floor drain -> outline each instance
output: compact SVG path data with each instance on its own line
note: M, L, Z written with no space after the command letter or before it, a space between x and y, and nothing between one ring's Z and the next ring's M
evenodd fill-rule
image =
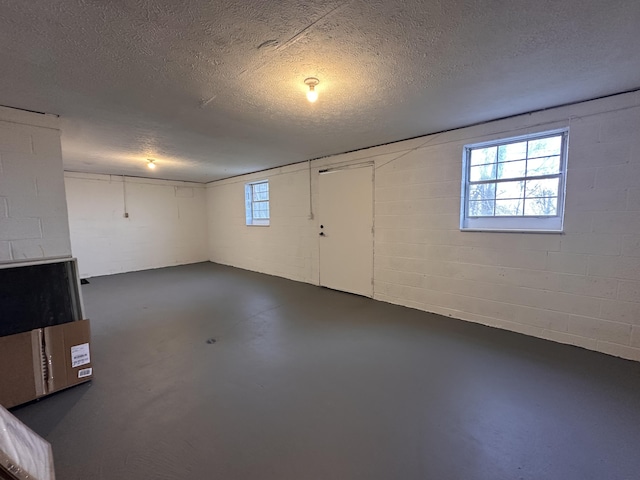
M207 345L208 344L212 344L216 343L216 339L214 338L210 338L206 340Z

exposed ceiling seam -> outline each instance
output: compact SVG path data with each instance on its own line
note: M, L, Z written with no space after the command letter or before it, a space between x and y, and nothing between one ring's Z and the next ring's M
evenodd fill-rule
M571 102L507 116L452 128L430 133L423 134L399 140L383 143L352 150L293 162L275 167L271 167L255 171L242 174L234 175L207 182L201 182L207 185L221 181L237 178L287 167L308 162L313 162L324 159L363 151L410 141L422 138L427 136L436 138L443 134L469 128L515 118L526 115L530 115L545 111L567 107L584 103L608 98L616 96L640 92L640 87L633 89L579 101ZM640 104L625 107L609 109L604 112L576 116L572 115L566 117L568 121L584 118L602 113L608 113L621 111L636 108L640 108ZM407 153L429 146L431 139L413 148L409 149ZM506 133L513 131L522 130L518 127L510 130L500 130L500 131L482 135L482 137L498 133ZM529 125L526 127L534 127L559 122L556 120L537 123L539 124ZM444 142L436 145L441 145L452 142ZM394 161L400 157L389 160ZM383 156L383 154L371 156ZM401 150L403 154L404 155L405 150Z
M200 103L200 107L203 108L205 107L214 100L217 96L218 95L214 95L207 99L203 99Z
M284 43L275 48L277 51L284 50L294 44L304 36L310 29L316 25L321 21L329 17L334 14L352 1L353 0L347 0L338 5L305 27Z
M339 4L297 32L285 42L274 49L275 52L280 52L285 50L305 36L317 25L323 20L329 18L345 6L351 3L354 0L348 0ZM264 60L252 67L247 68L241 71L238 75L239 78L244 76L250 73L254 73L270 63L273 57Z

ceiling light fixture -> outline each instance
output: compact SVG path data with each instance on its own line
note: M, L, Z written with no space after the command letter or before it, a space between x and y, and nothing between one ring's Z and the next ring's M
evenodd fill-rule
M155 169L156 167L155 160L153 159L147 159L148 163L147 165L149 169Z
M309 85L309 90L306 94L307 98L309 102L313 103L317 100L318 96L318 94L315 88L319 83L318 79L314 77L309 77L304 80L304 82L308 87Z

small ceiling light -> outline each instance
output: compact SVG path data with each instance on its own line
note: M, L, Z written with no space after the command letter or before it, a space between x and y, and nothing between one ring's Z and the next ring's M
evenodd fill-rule
M147 165L149 169L155 169L156 167L155 160L153 159L147 159L148 163Z
M318 96L318 94L315 88L319 83L318 79L314 77L309 77L304 80L304 82L308 87L309 85L309 90L306 94L307 98L309 102L313 103L317 100Z

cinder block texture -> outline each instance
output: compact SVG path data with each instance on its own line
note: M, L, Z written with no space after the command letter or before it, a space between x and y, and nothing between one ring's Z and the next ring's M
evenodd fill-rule
M81 277L88 277L205 261L208 260L205 191L205 185L188 183L105 175L67 173L65 178L73 254L77 257ZM51 226L43 221L43 230L47 231Z
M216 262L305 282L317 283L318 260L316 222L310 218L309 189L309 176L307 164L281 168L269 174L270 202L270 210L271 218L269 226L245 226L244 186L246 182L264 179L264 175L260 173L212 184L207 187L207 205L209 236L209 258ZM317 177L312 184L312 190L317 191Z
M319 284L318 221L308 215L318 206L318 169L370 161L375 164L374 298L625 357L640 360L640 300L640 143L637 138L640 127L640 109L636 94L631 93L537 113L313 161L310 166L301 164L208 184L207 203L210 260L311 283ZM565 127L569 127L569 149L564 233L558 234L460 232L459 225L463 145ZM268 178L272 197L270 227L248 227L244 225L243 183Z
M22 260L71 255L71 250L63 175L63 170L58 119L54 116L38 114L0 107L0 242L0 261Z

